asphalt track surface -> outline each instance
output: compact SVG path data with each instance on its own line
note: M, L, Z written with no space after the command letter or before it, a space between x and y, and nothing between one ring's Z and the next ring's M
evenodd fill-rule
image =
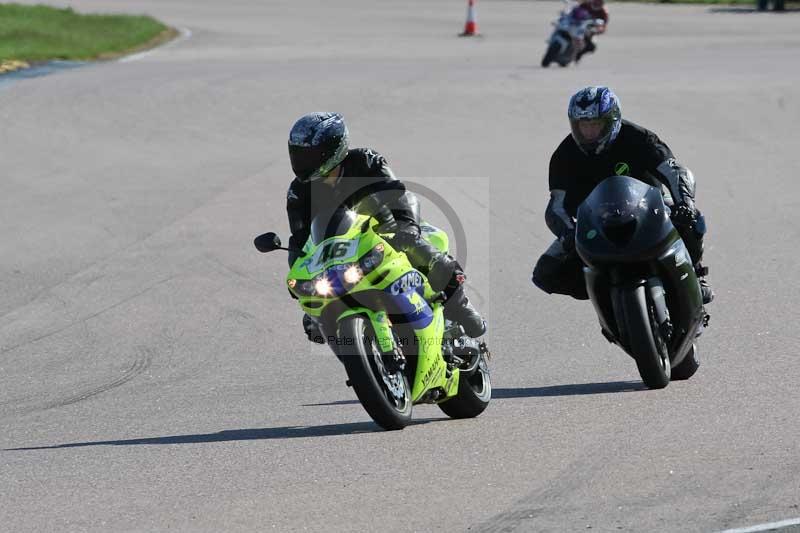
M486 1L477 6L483 39L458 39L465 13L463 1L275 1L119 0L113 11L147 12L192 35L133 61L103 63L0 86L0 531L373 531L717 531L800 517L800 409L797 276L800 85L798 16L685 6L613 4L610 31L578 68L538 68L556 2ZM386 154L397 173L446 197L467 230L471 293L490 321L495 400L477 420L449 421L434 405L415 408L416 423L401 432L379 432L346 386L344 371L328 350L303 340L299 311L285 293L285 256L257 254L251 237L271 228L286 236L285 192L290 174L284 142L295 117L319 108L341 111L349 121L354 145L369 145ZM717 296L701 346L702 366L694 378L659 391L643 390L633 361L601 337L591 305L541 293L529 281L534 262L552 238L543 223L548 156L567 132L565 104L573 90L590 83L609 83L621 97L625 116L657 131L698 178L698 202L709 220L708 259ZM68 2L80 11L108 11L109 2L80 0ZM445 219L427 197L422 210L436 223Z

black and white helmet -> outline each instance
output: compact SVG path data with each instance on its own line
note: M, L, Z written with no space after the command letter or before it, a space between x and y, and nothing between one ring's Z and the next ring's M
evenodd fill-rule
M572 131L572 135L579 148L588 155L597 155L603 152L611 145L618 135L621 127L621 109L619 99L609 88L602 86L589 86L579 91L571 97L568 109L568 115Z
M288 146L291 164L293 170L298 180L304 183L326 177L331 171L344 160L347 155L349 146L349 136L347 128L342 116L338 113L324 112L315 112L304 115L296 121L289 134Z

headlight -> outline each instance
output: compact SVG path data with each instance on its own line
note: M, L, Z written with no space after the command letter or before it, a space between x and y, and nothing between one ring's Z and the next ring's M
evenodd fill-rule
M304 297L321 297L326 298L340 295L343 291L341 280L334 276L330 276L330 271L317 276L310 280L291 280L295 282L293 286L290 283L290 287L296 295Z
M339 296L349 290L382 263L384 258L384 243L379 243L368 252L356 263L339 264L330 267L323 273L310 280L299 280L291 279L287 281L289 286L298 296L313 297L330 297Z
M358 265L353 264L346 269L343 276L345 282L349 284L354 285L362 279L363 275L361 269Z
M290 280L289 286L296 295L305 297L312 296L316 296L315 285L315 280Z
M381 264L384 258L384 245L379 242L371 251L366 254L359 260L359 264L364 275L368 274Z
M314 286L315 292L320 296L325 297L329 296L333 294L333 288L329 280L324 275L315 279Z

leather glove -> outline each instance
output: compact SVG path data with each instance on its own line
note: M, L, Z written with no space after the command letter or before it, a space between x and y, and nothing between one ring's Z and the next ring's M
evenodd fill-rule
M392 244L397 248L403 251L418 245L421 234L419 227L417 225L405 223L401 224L394 222L387 227L385 224L379 227L379 233L386 232L386 233L393 232L394 236Z
M688 201L674 207L671 212L670 217L673 223L677 226L689 227L690 228L694 226L697 221L698 214L693 202Z

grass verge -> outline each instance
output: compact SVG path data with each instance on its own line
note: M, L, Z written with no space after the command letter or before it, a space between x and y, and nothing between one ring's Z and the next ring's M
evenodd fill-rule
M154 46L171 39L176 34L174 30L147 16L78 14L70 8L61 9L41 5L27 6L13 4L0 4L0 71L23 67L30 63L57 59L64 60L78 60L109 59Z

